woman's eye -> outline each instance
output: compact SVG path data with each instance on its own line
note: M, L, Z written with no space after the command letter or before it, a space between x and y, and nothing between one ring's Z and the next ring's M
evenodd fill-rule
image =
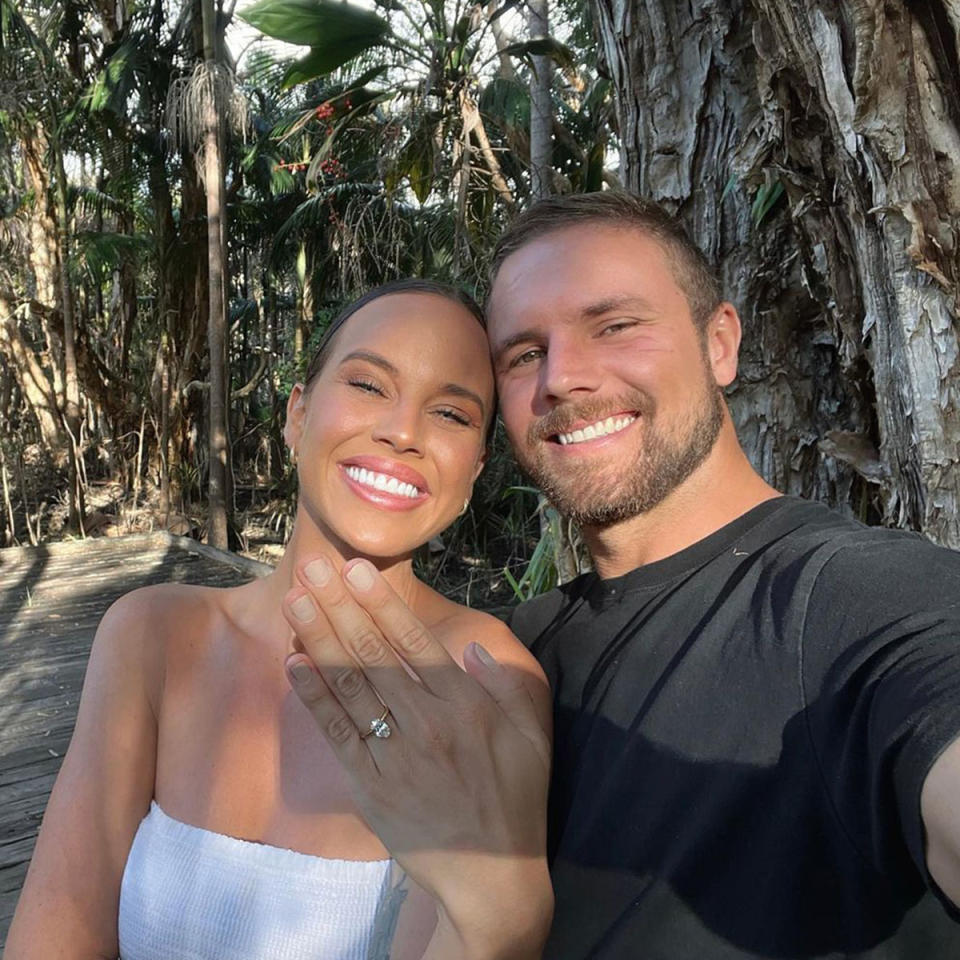
M350 378L349 384L363 391L383 396L384 392L375 382L359 378Z
M458 410L450 408L442 408L437 411L442 419L457 423L464 426L469 426L471 422L469 417Z

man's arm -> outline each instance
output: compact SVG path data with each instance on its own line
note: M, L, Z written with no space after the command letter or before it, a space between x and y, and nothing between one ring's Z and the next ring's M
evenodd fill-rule
M960 907L960 737L940 755L925 779L921 794L921 811L926 837L926 859L928 870L940 889L956 906Z

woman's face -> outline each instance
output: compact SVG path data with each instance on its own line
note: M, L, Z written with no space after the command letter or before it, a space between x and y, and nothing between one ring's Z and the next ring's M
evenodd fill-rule
M297 451L300 504L321 530L351 550L375 557L395 557L407 554L448 526L458 515L483 464L485 428L494 403L493 378L485 332L466 308L436 294L412 292L385 295L367 304L350 317L335 338L326 363L306 393L299 384L290 395L285 438Z

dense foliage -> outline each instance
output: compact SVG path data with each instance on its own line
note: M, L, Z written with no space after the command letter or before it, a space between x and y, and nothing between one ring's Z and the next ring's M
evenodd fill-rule
M0 524L4 544L32 542L52 537L164 527L203 536L207 527L212 333L210 269L223 270L228 426L228 510L231 545L249 548L284 541L295 489L281 436L285 397L332 314L366 288L396 277L425 276L458 283L482 298L485 259L507 216L530 200L530 85L536 63L553 62L552 189L567 191L600 187L610 136L610 86L591 69L589 31L577 6L557 7L558 39L528 36L523 4L468 5L460 0L379 0L371 10L328 0L263 0L240 11L212 0L0 1L0 442L3 503ZM475 579L513 581L524 594L550 579L533 491L525 490L500 438L471 512L424 559L424 570L464 597ZM207 228L210 197L218 191L225 213L219 252ZM209 166L210 116L219 167ZM263 37L301 44L300 56Z

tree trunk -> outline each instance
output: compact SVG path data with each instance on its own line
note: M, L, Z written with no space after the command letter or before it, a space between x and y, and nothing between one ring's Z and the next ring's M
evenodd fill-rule
M34 298L45 309L38 317L47 341L53 383L57 398L64 394L63 359L62 345L51 318L60 308L59 272L56 210L53 201L48 165L49 145L45 130L39 125L22 127L21 139L27 181L33 192L33 204L28 220L29 242L29 256L34 282Z
M960 548L960 440L957 308L960 123L956 53L957 11L945 0L910 5L902 0L838 0L785 4L772 0L697 0L679 5L661 0L595 0L605 62L618 92L617 106L624 184L677 212L718 267L728 295L745 321L740 377L728 396L744 447L764 476L783 491L824 499L866 519L916 529L947 545Z
M552 194L552 139L553 117L551 90L552 86L552 60L547 56L532 56L533 69L530 93L530 148L531 196L535 201ZM531 40L548 37L549 33L548 0L529 0L528 32Z
M51 144L57 175L57 213L59 225L57 246L63 327L64 373L64 419L69 441L68 459L70 488L68 496L69 527L72 532L83 535L84 531L85 499L81 459L83 455L80 432L83 415L81 408L76 344L77 336L73 292L69 277L69 249L70 231L67 181L59 136L54 136Z
M66 447L55 389L37 358L32 346L25 339L19 327L11 297L0 290L0 351L10 362L22 393L38 422L41 440L54 457Z
M209 296L208 339L210 369L209 380L209 497L207 543L222 549L228 549L228 497L229 449L227 415L227 396L226 307L224 295L226 266L223 255L222 224L223 168L220 149L220 131L215 92L219 84L211 80L210 89L204 99L203 159L207 214L208 275ZM217 69L216 52L216 17L213 0L202 0L204 54L207 66L214 75Z

